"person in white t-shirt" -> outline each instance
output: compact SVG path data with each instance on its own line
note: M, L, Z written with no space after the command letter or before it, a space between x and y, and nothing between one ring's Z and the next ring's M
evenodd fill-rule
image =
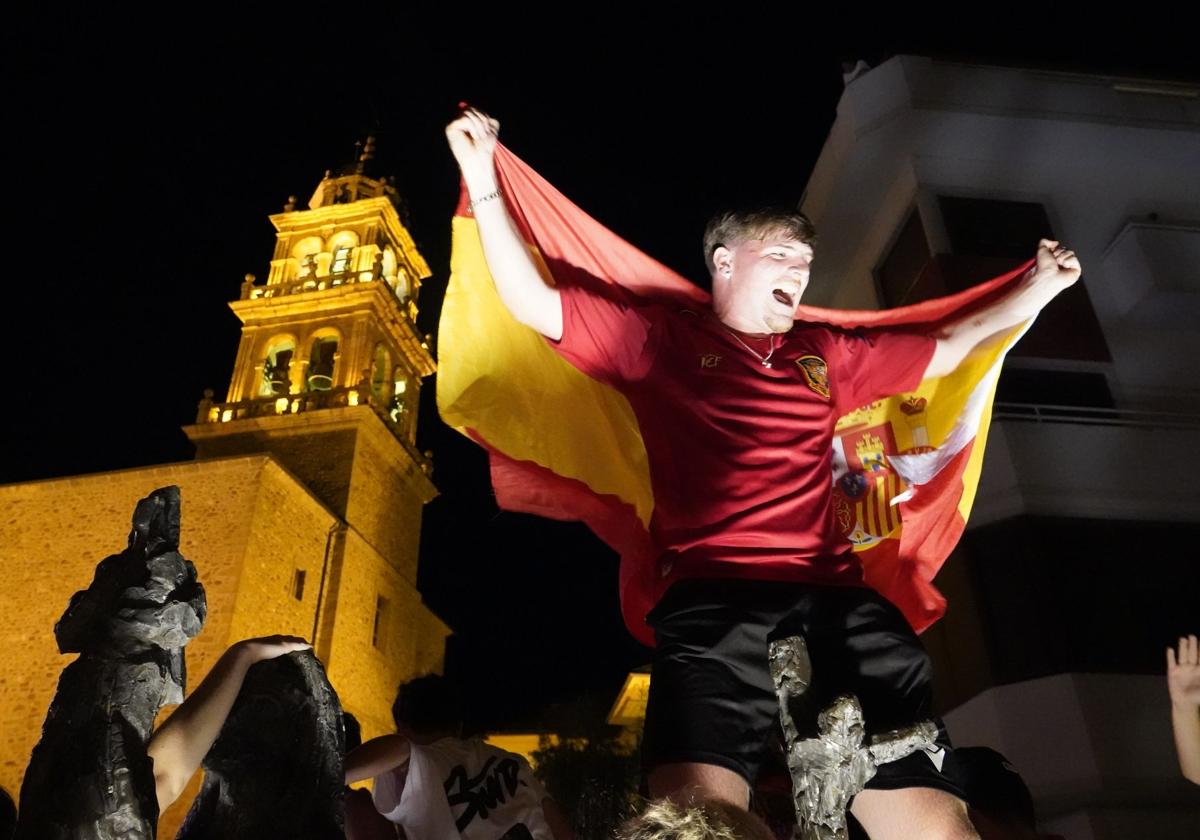
M374 780L372 799L377 811L401 827L407 837L435 840L572 840L566 818L538 781L524 757L491 746L478 739L461 739L462 721L461 703L445 679L431 674L400 685L392 710L398 732L367 741L345 757L346 784L370 778Z

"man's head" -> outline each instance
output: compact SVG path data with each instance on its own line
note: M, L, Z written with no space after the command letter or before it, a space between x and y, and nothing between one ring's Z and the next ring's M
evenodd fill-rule
M816 239L815 228L804 214L791 209L767 207L753 210L724 212L710 220L704 233L704 251L712 282L714 311L723 323L739 331L751 333L785 332L793 326L794 312L807 285Z
M617 832L617 840L775 840L768 827L756 816L738 807L717 801L702 801L686 806L679 805L668 798L650 803L641 814L628 820Z
M414 741L449 735L457 736L461 733L463 718L461 698L456 690L442 676L431 674L414 679L400 685L391 712L399 732Z

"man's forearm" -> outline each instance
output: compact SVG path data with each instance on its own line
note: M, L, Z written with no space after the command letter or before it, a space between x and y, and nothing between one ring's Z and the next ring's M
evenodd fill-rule
M1193 705L1181 705L1172 703L1172 717L1173 731L1180 768L1185 778L1196 784L1200 784L1200 707Z
M344 764L345 776L345 783L349 784L377 776L407 762L411 753L411 745L406 738L398 734L391 734L369 740L347 754Z
M153 759L156 788L161 810L176 799L215 741L236 699L248 670L254 659L245 645L234 645L225 652L194 693L187 698L155 733L147 747L147 753Z
M472 200L478 202L473 209L486 261L501 300L515 319L551 339L558 340L562 335L562 319L559 293L544 280L530 251L509 213L502 197L485 198L498 193L498 186L494 175L482 174L467 179L468 192Z
M1034 317L1060 290L1047 283L1037 283L1032 269L1008 295L971 313L965 317L944 326L937 336L937 346L925 373L925 377L936 377L951 372L975 348L1000 332L1006 331Z

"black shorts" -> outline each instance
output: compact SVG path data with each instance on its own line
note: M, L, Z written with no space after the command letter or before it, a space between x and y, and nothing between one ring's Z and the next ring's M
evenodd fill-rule
M804 636L812 663L813 682L792 712L802 738L816 734L816 714L841 693L853 693L861 703L868 736L932 719L940 729L937 744L947 752L936 756L920 750L901 760L881 765L867 788L935 787L965 799L959 786L940 771L941 761L951 748L943 723L932 716L931 664L920 642L898 609L872 589L736 579L694 579L675 583L646 619L655 631L656 641L641 760L646 771L666 763L697 762L717 765L739 773L753 788L768 742L778 726L778 705L767 659L769 641L796 635Z

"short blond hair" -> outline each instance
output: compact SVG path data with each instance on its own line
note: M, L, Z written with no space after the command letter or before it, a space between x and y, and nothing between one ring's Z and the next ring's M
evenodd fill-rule
M616 834L617 840L759 840L773 837L765 825L753 815L734 806L710 801L696 803L685 807L667 799L651 802L642 813L623 824Z
M767 238L772 235L781 235L815 248L817 238L815 226L805 214L793 209L768 206L750 209L726 211L711 218L706 227L703 238L706 265L710 273L715 271L713 256L716 249L722 246L730 248L744 241Z

